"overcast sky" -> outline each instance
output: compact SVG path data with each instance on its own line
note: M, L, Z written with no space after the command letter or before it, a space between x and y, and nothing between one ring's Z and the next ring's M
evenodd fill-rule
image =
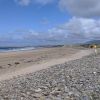
M93 39L100 39L100 0L0 0L0 45L4 45L2 46L9 45L32 45L37 44L35 45L47 44L52 43L50 44L69 43L73 43L82 42Z

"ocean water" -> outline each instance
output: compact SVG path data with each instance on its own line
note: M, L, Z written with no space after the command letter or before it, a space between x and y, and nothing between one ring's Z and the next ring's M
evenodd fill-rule
M34 50L42 48L46 48L57 47L62 47L64 45L40 45L42 46L37 46L25 47L0 47L0 52L6 52L17 51L21 51Z
M20 51L33 50L37 48L38 47L0 47L0 52L7 52L16 51Z

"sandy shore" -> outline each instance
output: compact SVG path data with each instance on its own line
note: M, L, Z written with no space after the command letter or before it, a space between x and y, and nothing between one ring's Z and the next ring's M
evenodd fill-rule
M57 47L55 48L46 48L34 50L24 51L12 52L8 52L0 53L0 74L2 74L6 73L10 71L10 72L12 71L16 71L18 68L18 70L24 68L28 67L29 66L43 63L47 62L51 60L56 59L67 57L77 52L78 52L78 50L73 48L61 47Z
M53 63L51 60L47 63L50 64L60 63L61 64L50 66L52 67L47 68L45 65L41 67L42 69L38 71L12 78L13 79L5 80L0 82L0 100L100 100L100 53L97 54L99 55L93 55L95 54L88 55L92 51L88 50L82 50L70 56L68 56L66 57L66 61L69 59L69 60L73 60L67 62L62 63L63 60L64 62L64 58L60 58L58 61L57 59L53 60ZM29 71L30 67L25 67L29 69L27 70L23 70L25 71ZM36 69L40 68L40 66L37 66ZM42 68L46 67L46 69L44 69Z
M86 55L89 55L91 53L90 50L83 50L75 48L69 47L55 47L51 48L44 48L36 50L25 51L13 52L4 53L0 53L0 80L3 80L11 78L18 75L26 74L37 71L42 69L49 68L47 67L52 66L58 64L63 63L70 60L78 59Z

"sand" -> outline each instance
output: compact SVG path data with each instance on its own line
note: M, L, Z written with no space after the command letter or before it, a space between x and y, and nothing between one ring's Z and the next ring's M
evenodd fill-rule
M81 57L88 55L93 52L90 50L84 50L71 47L54 47L52 48L44 48L36 50L24 51L12 52L0 53L0 81L3 80L9 79L15 77L19 75L27 74L32 72L36 72L36 71L44 69L54 65L63 63L67 61L83 58Z

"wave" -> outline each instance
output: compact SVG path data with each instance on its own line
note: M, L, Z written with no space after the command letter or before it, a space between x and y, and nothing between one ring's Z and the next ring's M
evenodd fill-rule
M0 52L5 52L18 51L22 51L33 50L37 48L35 47L0 47Z

